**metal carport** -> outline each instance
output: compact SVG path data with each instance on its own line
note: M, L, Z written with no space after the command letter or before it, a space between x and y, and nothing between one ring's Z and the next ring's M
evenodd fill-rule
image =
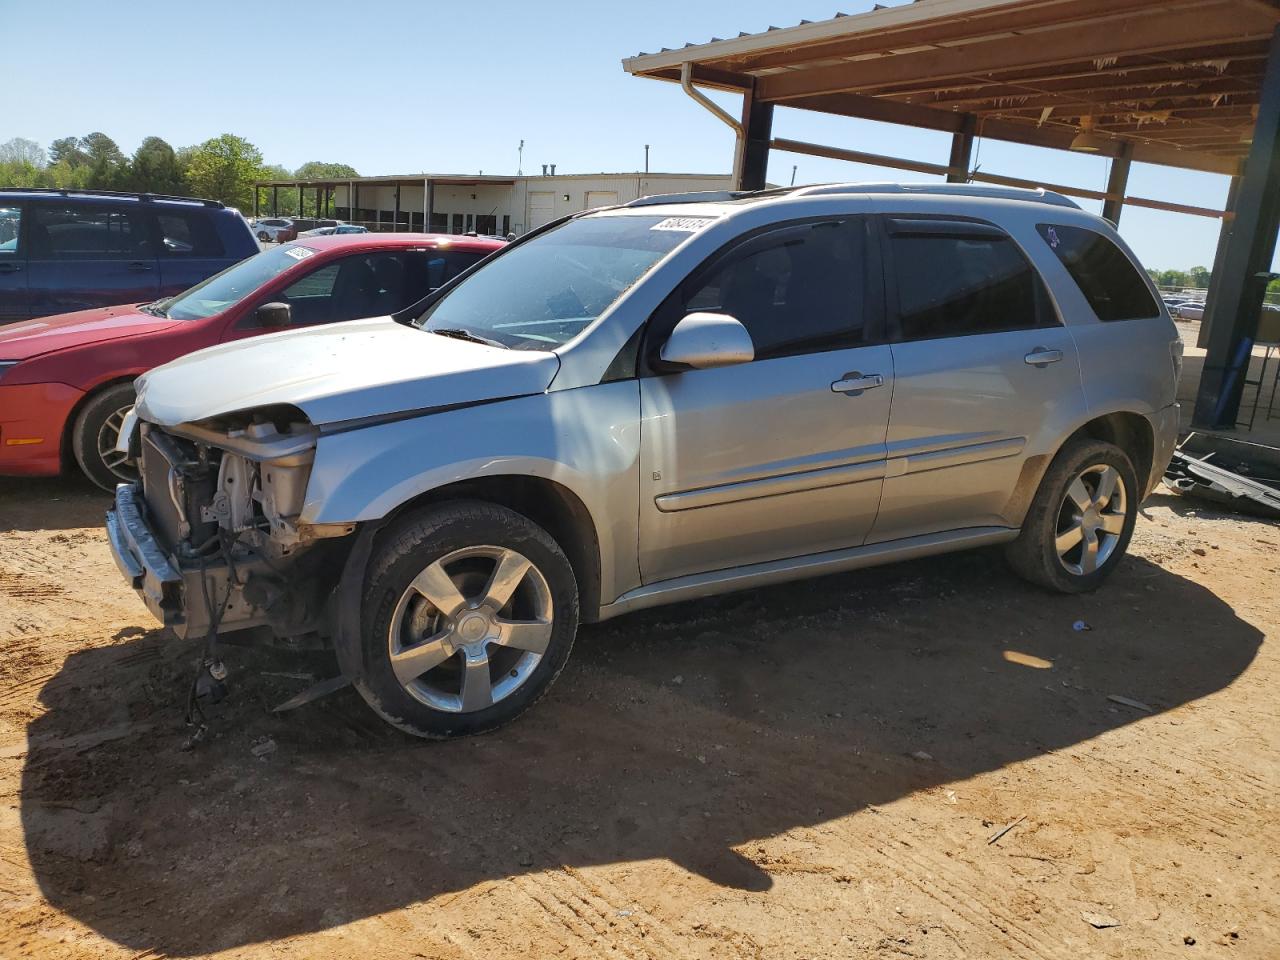
M622 62L630 74L677 82L736 131L735 177L740 190L763 188L769 152L774 149L944 176L949 180L1040 186L1104 202L1103 214L1117 223L1126 204L1223 219L1205 318L1208 351L1193 418L1198 427L1234 427L1280 223L1280 3L1275 0L919 0L912 4L752 34L632 57ZM949 132L953 140L947 162L929 162L772 137L772 119L776 105ZM971 170L974 137L1091 153L1113 159L1107 189L1099 191ZM1135 161L1232 176L1226 211L1127 194L1130 165ZM699 87L738 92L743 98L740 118L733 118L700 93Z

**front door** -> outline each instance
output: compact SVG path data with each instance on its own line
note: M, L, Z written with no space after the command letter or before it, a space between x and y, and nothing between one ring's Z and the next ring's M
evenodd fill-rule
M115 206L94 202L42 202L27 205L28 287L32 316L43 316L96 307L147 302L157 299L159 288L155 244L147 219L138 207Z
M755 348L755 361L734 366L650 374L641 379L642 415L640 565L644 582L855 546L863 542L875 519L884 467L885 435L893 384L891 348L869 342L877 335L878 298L867 296L866 220L855 218L788 225L747 240L691 277L652 320L644 354L651 359L674 323L689 312L721 312L735 317L747 328Z
M1075 342L1052 308L1042 280L1010 237L991 224L923 218L887 219L884 232L895 376L894 398L888 430L886 480L871 543L967 528L1009 525L1027 457L1046 450L1071 412L1084 408Z
M0 324L26 319L30 316L28 303L26 254L23 244L21 229L22 209L21 205L11 202L0 203Z

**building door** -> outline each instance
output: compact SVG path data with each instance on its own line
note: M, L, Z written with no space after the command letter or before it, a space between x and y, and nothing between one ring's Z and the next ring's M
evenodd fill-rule
M532 230L542 226L554 219L554 193L549 191L530 191L529 196L529 204L530 214L529 229Z
M617 191L587 191L586 196L585 208L590 209L603 206L616 205L619 201L619 196Z

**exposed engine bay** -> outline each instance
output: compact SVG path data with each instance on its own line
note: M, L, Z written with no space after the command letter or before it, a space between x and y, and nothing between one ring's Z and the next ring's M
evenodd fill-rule
M325 606L340 567L341 552L332 541L352 533L354 525L306 525L299 521L319 433L295 407L276 407L165 428L141 422L139 469L146 512L158 539L180 576L180 584L170 584L160 603L164 621L180 637L210 635L264 626L288 646L314 645L324 637Z

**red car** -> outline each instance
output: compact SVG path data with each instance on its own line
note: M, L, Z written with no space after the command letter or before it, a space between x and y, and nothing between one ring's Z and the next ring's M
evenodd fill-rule
M147 370L201 348L280 329L386 315L402 309L505 244L501 241L470 237L398 233L316 237L279 246L241 262L174 297L147 304L100 308L0 326L0 475L56 475L74 459L93 482L107 488L132 476L131 466L114 450L120 422L134 401L133 380Z

